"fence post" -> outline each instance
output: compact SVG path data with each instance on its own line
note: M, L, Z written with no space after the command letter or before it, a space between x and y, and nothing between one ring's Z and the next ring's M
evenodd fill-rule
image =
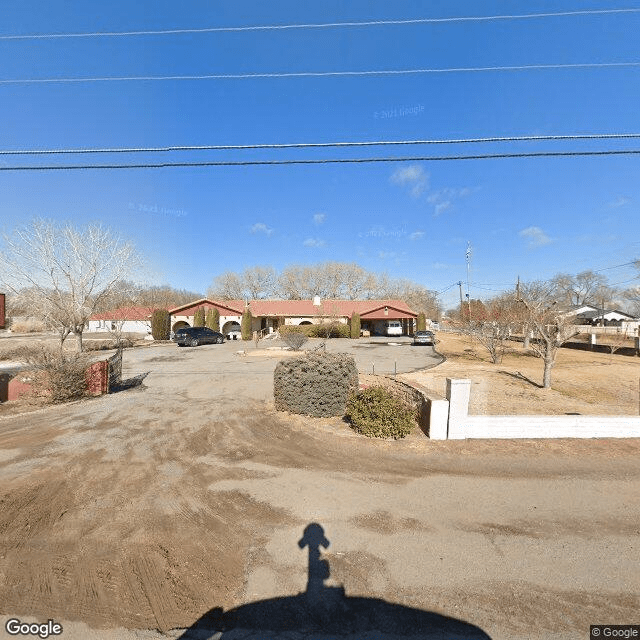
M446 394L449 404L448 439L465 439L464 424L468 416L468 410L470 395L471 379L454 379L446 378Z
M595 333L589 333L589 341L590 349L593 350L595 345L597 345L597 337Z

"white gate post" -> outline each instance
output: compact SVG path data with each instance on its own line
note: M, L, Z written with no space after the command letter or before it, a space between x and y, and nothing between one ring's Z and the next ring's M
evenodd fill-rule
M447 378L446 385L446 393L449 405L448 439L464 439L465 435L464 424L468 416L471 380L469 379L453 379Z

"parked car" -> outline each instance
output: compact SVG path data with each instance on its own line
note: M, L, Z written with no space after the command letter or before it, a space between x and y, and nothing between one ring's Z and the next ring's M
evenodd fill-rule
M399 321L385 321L385 332L387 336L403 335L403 330L402 323Z
M424 345L426 344L435 345L435 334L431 331L417 331L414 336L413 343L415 345Z
M241 327L238 323L237 325L233 325L226 331L226 336L228 340L240 340L242 335L241 332Z
M187 327L178 329L175 333L174 339L178 346L184 346L186 345L194 347L203 344L211 343L222 344L225 340L224 335L209 328L205 327Z

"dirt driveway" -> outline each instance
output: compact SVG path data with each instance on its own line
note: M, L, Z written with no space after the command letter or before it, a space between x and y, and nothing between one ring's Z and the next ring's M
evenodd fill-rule
M640 444L637 440L429 442L418 433L401 442L371 441L356 435L341 421L279 416L270 405L270 373L276 360L237 356L235 343L190 350L169 345L125 352L125 376L150 371L144 387L72 405L0 420L0 614L82 622L92 628L112 629L108 638L161 637L149 632L131 635L124 629L156 629L173 638L209 610L304 593L308 585L307 551L297 545L309 523L320 523L330 545L323 553L330 575L325 585L343 585L347 597L368 597L465 621L496 639L588 637L588 625L604 621L637 622L640 595ZM63 635L79 639L89 636L85 625L76 635Z

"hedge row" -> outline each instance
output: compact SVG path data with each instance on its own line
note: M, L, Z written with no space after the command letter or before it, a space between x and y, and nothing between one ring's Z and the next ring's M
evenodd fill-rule
M279 331L281 335L292 332L301 333L308 337L317 338L350 338L350 329L349 325L341 323L326 323L324 324L298 325L287 325L280 327Z

